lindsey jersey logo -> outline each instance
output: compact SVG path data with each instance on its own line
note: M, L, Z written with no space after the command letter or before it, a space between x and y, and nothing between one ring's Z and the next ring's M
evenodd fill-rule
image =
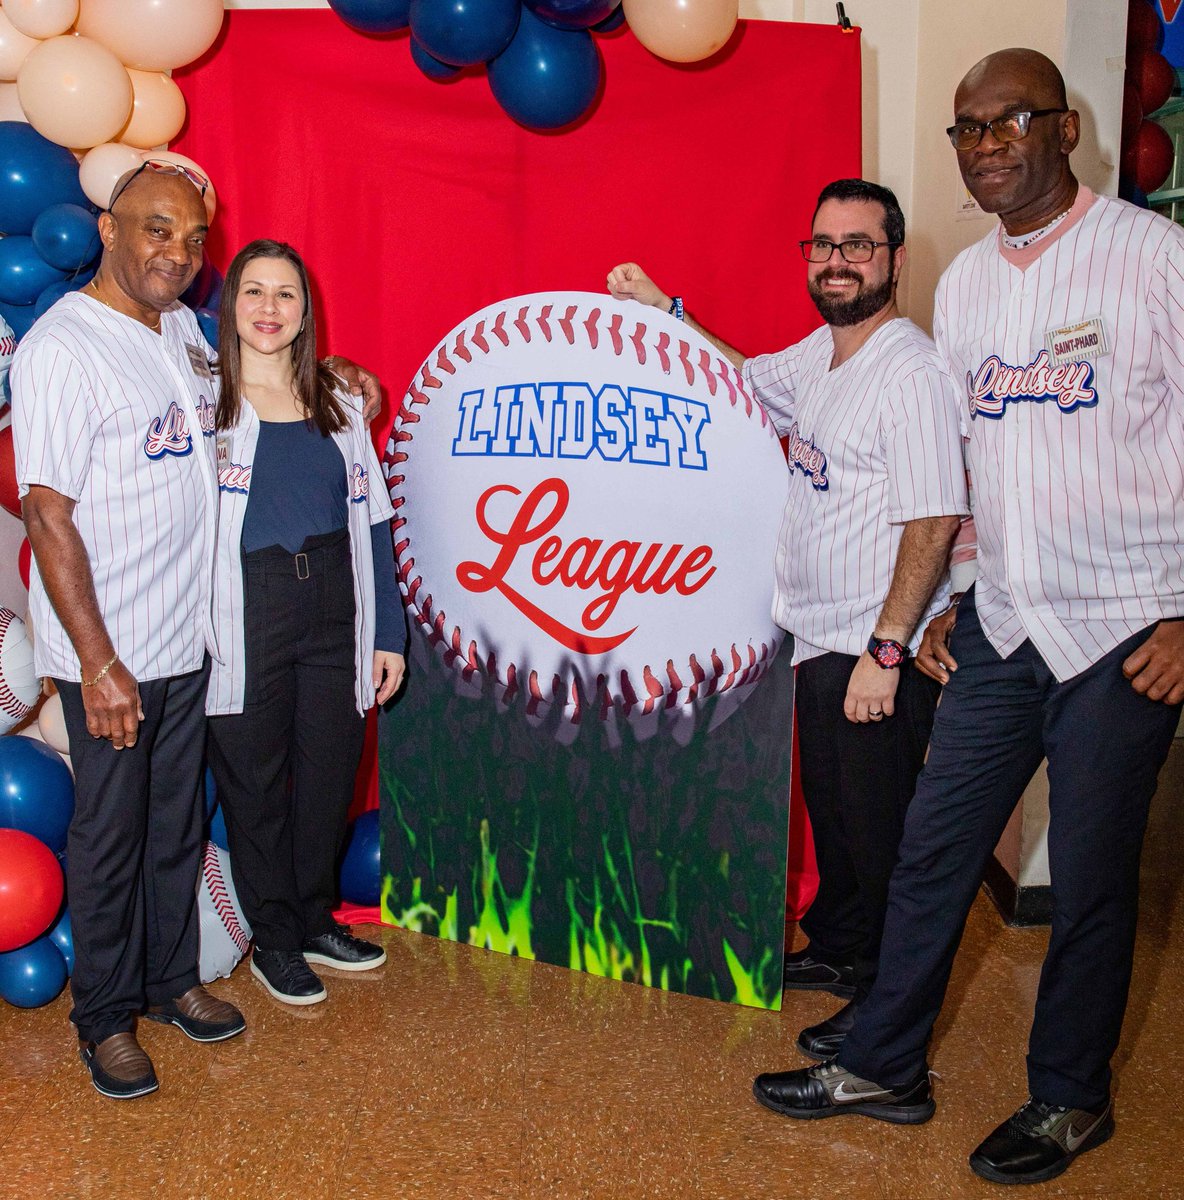
M352 468L351 477L351 502L356 503L361 503L366 501L368 497L368 471L359 463L355 463Z
M204 436L215 436L215 406L204 393L199 395L199 400L197 406L197 411L199 426Z
M1041 350L1032 363L1023 367L1006 364L994 355L985 360L976 373L967 372L970 415L1001 420L1008 404L1021 402L1044 403L1053 399L1061 411L1066 413L1097 404L1097 392L1093 386L1094 372L1091 362L1072 361L1053 366L1046 350Z
M795 420L788 433L788 459L791 469L796 469L808 477L815 490L822 491L828 490L827 461L825 453L814 444L812 440L803 437Z
M187 426L185 415L177 403L173 402L163 417L159 417L150 422L144 446L145 453L151 459L156 460L167 454L182 457L192 453L192 442Z
M673 590L686 597L700 591L716 572L711 547L702 544L689 550L682 544L643 543L639 541L616 541L606 546L603 538L553 534L567 512L571 494L565 480L556 477L543 480L524 498L520 489L507 483L490 487L478 498L475 516L479 529L497 550L490 565L470 560L459 563L455 574L462 587L473 594L496 590L538 628L566 648L580 654L604 654L630 638L637 626L602 633L625 594L651 592L661 595ZM594 595L581 613L578 629L563 623L543 607L544 598L537 604L507 582L507 575L521 553L524 560L535 545L529 568L532 591L560 585L560 589L579 589ZM498 505L504 495L522 499L516 511L510 511L503 530L491 521L490 504Z
M247 494L249 490L252 467L233 463L228 463L224 465L220 464L218 472L218 483L221 491Z

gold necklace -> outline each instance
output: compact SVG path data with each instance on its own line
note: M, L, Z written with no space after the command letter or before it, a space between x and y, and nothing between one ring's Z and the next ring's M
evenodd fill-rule
M116 308L107 301L100 295L94 279L92 278L85 287L91 289L93 295L99 302L113 311L125 316L130 315ZM158 312L155 325L149 325L145 322L139 322L154 332L161 333L161 316ZM133 321L139 319L132 317Z

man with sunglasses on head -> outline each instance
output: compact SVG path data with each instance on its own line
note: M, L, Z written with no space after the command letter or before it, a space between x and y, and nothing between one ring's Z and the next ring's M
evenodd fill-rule
M775 571L774 619L794 636L801 779L813 829L820 879L818 896L802 923L811 945L786 960L785 986L838 992L850 1001L832 1017L802 1031L797 1045L820 1060L834 1053L874 977L888 887L907 807L923 760L940 687L909 667L924 620L948 606L948 551L967 502L956 394L930 339L897 311L896 288L905 257L903 215L891 190L860 180L839 180L822 189L808 239L801 242L809 293L825 323L803 341L779 352L748 359L700 327L634 264L622 264L608 276L610 293L674 312L706 335L737 367L788 443L789 484Z
M25 523L34 556L30 590L37 672L53 678L61 696L75 775L75 810L68 837L68 887L75 951L71 985L80 1055L98 1092L119 1100L145 1095L159 1086L152 1063L136 1038L136 1015L179 1027L191 1039L212 1043L241 1033L245 1020L234 1006L209 994L199 983L196 896L203 816L202 787L208 650L217 655L209 612L218 492L214 415L217 396L206 345L193 313L178 301L202 265L208 218L203 199L208 183L199 173L165 160L150 160L120 180L99 223L103 249L99 271L84 290L66 295L22 338L12 370L15 453Z
M1148 808L1184 702L1184 272L1184 231L1161 216L1088 191L1069 169L1080 127L1055 64L1033 50L1013 49L993 54L970 70L957 89L951 138L965 183L982 208L1001 217L1001 227L957 257L939 284L934 322L938 346L964 391L979 549L977 584L929 633L921 661L946 687L893 876L877 980L835 1059L819 1067L758 1077L756 1099L787 1116L813 1118L855 1113L899 1123L920 1123L933 1113L926 1051L967 915L992 850L1028 781L1047 756L1049 782L1048 853L1054 914L1027 1055L1029 1097L969 1157L973 1171L999 1184L1035 1183L1053 1178L1113 1133L1110 1061L1118 1044L1131 972L1137 910L1139 861Z

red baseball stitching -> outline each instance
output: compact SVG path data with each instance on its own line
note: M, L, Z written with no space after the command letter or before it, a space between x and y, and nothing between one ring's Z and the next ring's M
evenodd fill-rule
M213 842L206 842L203 858L203 876L214 907L227 933L243 956L247 952L249 940L239 921L225 881L222 874L216 846Z
M414 407L431 403L429 390L442 384L432 368L449 376L457 372L450 355L471 364L474 350L486 356L495 348L490 336L507 349L515 332L524 345L532 342L531 305L498 310L487 333L488 314L458 332L450 352L447 338L432 352L410 384L382 459L395 514L394 529L403 529L408 522L397 513L407 499L394 493L405 481L401 470L420 418ZM758 653L753 645L725 647L722 655L713 647L709 671L692 653L686 666L678 669L670 659L656 674L649 663L642 668L642 694L638 693L627 670L619 673L624 715L652 713L658 707L669 708L756 681L768 668L774 647L762 642ZM722 381L730 407L737 409L742 399L744 416L757 419L770 438L777 436L763 407L753 402L738 367L702 347L696 362L687 341L679 339L675 348L665 328L655 335L641 320L634 320L632 333L623 333L625 314L613 311L606 330L616 357L632 356L644 367L651 351L657 355L663 371L669 375L676 359L690 387L700 377L714 399ZM431 594L419 599L423 577L415 573L411 536L403 536L397 543L398 576L408 610L447 667L457 667L465 682L482 672L502 686L499 702L508 706L520 692L519 669L513 662L505 665L506 679L500 679L494 652L483 663L475 640L466 641L459 626L448 628L444 612L434 612ZM572 347L582 335L593 351L600 344L602 308L592 307L584 321L577 323L578 305L569 305L562 317L554 317L554 304L541 304L532 324L550 344L555 324ZM571 723L578 723L584 704L594 701L583 694L578 678L567 685L555 674L548 696L533 669L526 683L526 716L537 717L550 701L572 704ZM615 703L604 675L596 681L594 704L603 720Z
M17 720L23 719L32 709L32 705L26 703L17 696L12 690L5 675L0 672L0 710ZM2 646L12 621L17 619L15 613L7 609L0 609L0 646Z

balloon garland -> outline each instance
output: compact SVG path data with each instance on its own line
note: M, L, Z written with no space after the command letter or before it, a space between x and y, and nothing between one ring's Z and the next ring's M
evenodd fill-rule
M543 132L567 127L586 117L595 105L603 80L603 62L593 34L607 34L628 23L638 40L656 56L678 63L700 61L718 52L730 39L738 19L738 0L329 0L330 6L349 25L363 34L383 36L410 30L409 50L416 65L428 79L444 83L468 69L485 67L493 94L508 116L527 129Z
M1120 166L1120 195L1147 208L1147 195L1162 187L1172 172L1176 152L1171 136L1152 116L1168 102L1176 85L1176 72L1161 52L1165 32L1158 13L1149 0L1130 0L1128 7L1127 45L1126 49L1127 67L1123 106Z

